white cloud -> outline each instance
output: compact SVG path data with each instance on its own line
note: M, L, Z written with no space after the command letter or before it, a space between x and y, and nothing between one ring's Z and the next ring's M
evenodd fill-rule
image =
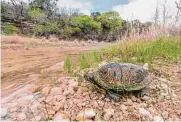
M85 14L90 14L92 7L93 9L92 2L88 0L87 1L75 0L59 0L57 4L57 6L61 8L61 7L65 7L79 9L80 11L81 12Z
M79 9L79 11L85 14L90 15L91 11L93 8L93 6L91 0L81 1L83 0L58 0L57 4L58 8L65 7L70 8ZM31 1L33 0L15 0L19 2L20 1L26 2ZM10 0L4 0L2 1L10 2Z
M128 4L115 6L114 5L113 10L119 12L123 19L133 20L134 19L138 19L142 21L143 22L148 21L152 21L154 16L157 4L158 2L159 7L158 7L160 11L160 18L162 18L163 8L162 6L165 0L129 0L130 2ZM167 4L166 5L169 18L171 14L172 15L172 19L176 13L176 8L175 1L180 1L178 0L167 0Z

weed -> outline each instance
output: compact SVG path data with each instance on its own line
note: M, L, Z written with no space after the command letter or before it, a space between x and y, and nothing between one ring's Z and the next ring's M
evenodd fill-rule
M94 63L95 62L99 63L101 60L101 58L99 54L96 50L93 50L92 53L94 59Z
M72 65L71 60L67 57L65 61L65 66L67 70L67 71L70 75L72 72Z
M90 67L89 63L87 61L86 57L83 55L82 54L80 61L80 67L81 69L88 68Z

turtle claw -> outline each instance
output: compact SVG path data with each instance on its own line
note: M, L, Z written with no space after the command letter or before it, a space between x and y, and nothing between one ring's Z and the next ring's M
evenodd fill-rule
M141 90L143 91L137 93L136 95L138 98L143 97L146 95L148 95L148 91L145 89Z
M108 91L108 97L114 100L115 101L120 101L121 97L121 95L115 93L110 91Z

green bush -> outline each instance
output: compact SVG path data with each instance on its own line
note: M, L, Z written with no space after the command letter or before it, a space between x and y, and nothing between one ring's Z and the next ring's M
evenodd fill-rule
M9 35L14 34L16 31L16 27L12 25L6 25L4 28L5 33Z
M48 23L45 25L36 25L34 28L35 33L37 34L43 32L51 33L51 32L55 33L59 33L59 29L60 30L58 25L57 22L51 22L53 23Z
M93 17L85 15L81 15L83 16L77 16L74 21L74 25L75 23L76 27L78 27L83 31L81 32L90 31L96 31L98 34L101 30L101 26L100 22L98 22L94 21Z

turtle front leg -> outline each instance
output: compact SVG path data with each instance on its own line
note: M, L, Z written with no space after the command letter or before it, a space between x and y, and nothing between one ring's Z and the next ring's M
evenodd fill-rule
M146 94L148 97L149 93L148 89L144 88L144 89L138 92L136 92L135 96L138 97L144 97Z
M107 91L108 97L116 101L120 101L120 100L122 96L119 94L115 93L111 91Z

